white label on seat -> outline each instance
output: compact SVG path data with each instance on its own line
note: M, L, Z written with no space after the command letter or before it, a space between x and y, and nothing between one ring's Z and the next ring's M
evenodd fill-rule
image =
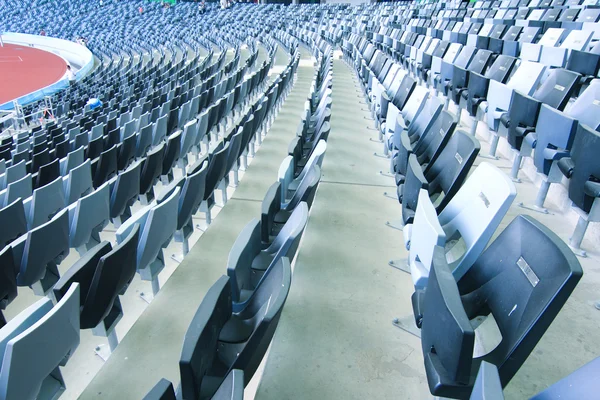
M456 153L455 155L455 159L460 163L458 164L462 164L463 160L463 159L459 153Z
M539 282L539 278L531 268L527 262L521 257L517 260L517 264L521 270L527 278L532 286L536 287Z
M554 86L554 89L561 91L561 92L564 91L565 87L557 84L557 85Z
M498 68L502 71L506 71L506 67L502 66L501 66Z
M600 100L594 100L593 103L594 105L599 106L600 106Z
M442 137L444 136L445 132L443 128L439 130L441 131L439 132Z

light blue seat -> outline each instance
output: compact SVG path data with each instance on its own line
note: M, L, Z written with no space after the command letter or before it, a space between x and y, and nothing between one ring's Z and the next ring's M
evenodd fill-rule
M63 186L63 178L60 177L46 185L34 190L32 196L23 202L27 219L28 229L33 229L50 220L57 212L65 207L65 194Z
M150 124L142 127L137 135L136 152L136 158L139 159L145 156L150 148L152 147L153 141L153 133L154 125Z
M68 175L71 170L83 164L85 158L84 151L84 147L80 147L75 150L68 153L66 157L60 160L60 175L64 176Z
M140 191L141 160L136 161L124 171L118 174L118 176L110 180L110 218L117 229L125 220L131 216L130 208L137 199Z
M193 119L185 124L182 136L180 148L180 157L177 163L178 167L184 170L188 163L188 154L191 150L195 142L198 131L198 124L196 119Z
M65 296L53 307L50 298L42 299L30 306L10 321L0 331L0 354L2 358L2 365L0 371L0 398L7 400L42 400L57 399L66 388L59 367L64 366L80 343L79 323L80 319L80 291L79 284L75 283L69 289Z
M158 146L161 143L166 140L167 131L168 115L163 115L158 119L154 125L152 147Z
M128 138L136 133L138 122L137 120L132 120L128 122L121 128L121 141L122 141Z
M49 291L59 278L58 266L69 253L69 223L68 212L66 207L49 221L30 231L12 243L13 254L18 272L17 281L18 286L29 286L33 288L35 294L44 295Z
M429 252L426 258L430 260L433 255L433 246L440 246L445 247L446 260L457 282L467 272L483 251L510 207L516 195L516 189L510 178L498 168L488 163L483 162L475 170L437 218L444 234L442 239L438 240L433 244L428 238L428 231L419 226L424 221L433 227L431 209L435 210L430 200L426 200L423 204L424 209L419 212L421 205L421 192L417 208L418 220L416 216L413 224L406 225L403 231L406 245L410 250L409 262L411 273L416 288L426 288L430 264L425 266L423 254L417 254L415 259L413 250L417 247Z
M120 243L128 237L129 233L136 223L140 225L140 230L139 241L137 249L137 270L142 280L147 280L152 281L153 294L158 293L159 288L158 275L165 266L164 261L163 248L167 246L171 239L176 229L179 196L181 188L177 187L165 200L160 203L154 202L140 210L119 227L116 233L117 242Z
M72 204L82 197L90 193L93 189L93 185L91 169L91 162L89 159L70 171L67 176L63 178L63 184L65 195L66 205Z
M30 198L33 193L33 183L32 179L31 174L27 174L22 178L9 184L7 188L0 193L0 204L3 206L10 204L19 198L24 199Z
M88 250L101 242L99 234L109 222L109 209L110 194L109 183L107 182L89 194L84 196L68 207L69 219L69 244L71 248L75 248L81 256Z
M0 190L6 188L11 183L21 179L27 175L26 162L23 160L18 163L7 168L5 172L0 176Z

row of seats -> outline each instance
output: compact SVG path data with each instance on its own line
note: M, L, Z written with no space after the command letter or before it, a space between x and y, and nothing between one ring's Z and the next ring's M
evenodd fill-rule
M227 266L227 276L223 276L208 290L185 335L179 365L181 380L176 391L168 380L162 378L146 395L145 400L166 399L242 399L244 388L251 380L265 355L274 334L291 285L292 261L297 251L301 237L308 220L308 214L320 177L320 167L324 156L331 112L331 90L332 80L331 47L318 58L317 65L321 66L316 72L297 135L290 145L290 153L280 166L278 180L268 191L263 201L261 219L253 219L241 232L230 251Z
M454 45L457 57L443 61L444 53L432 55L443 42L416 30L419 19L411 19L397 28L403 30L392 43L402 43L405 49L402 53L386 52L385 42L374 35L349 32L343 40L345 59L355 70L380 131L385 153L391 160L390 170L398 188L396 195L402 206L402 221L400 226L409 255L408 260L394 261L392 265L411 274L415 290L412 296L413 316L395 320L396 325L421 337L429 390L433 395L454 398L478 398L474 387L480 365L493 364L497 369L501 388L506 386L527 358L567 300L583 275L582 269L572 250L554 233L531 217L519 215L492 241L494 234L518 192L512 179L492 164L482 162L470 173L481 147L474 134L457 128L461 110L460 101L469 99L473 92L467 84L470 76L483 76L487 64L508 79L514 63L513 78L522 67L530 68L532 61L522 58L509 59L488 49L448 42L445 53ZM581 115L588 116L592 102L582 104L596 90L593 81L575 91L579 79L564 80L565 76L579 76L573 72L541 65L539 77L528 83L543 94L536 101L556 113L576 93L580 93L573 103L582 108ZM524 137L524 127L535 126L535 122L522 122L522 118L536 117L535 109L516 102L508 107L503 117L516 132ZM440 72L431 66L424 69L419 53L442 61ZM454 116L447 107L450 102L456 103L459 114ZM391 33L382 20L383 37ZM579 129L595 132L580 122ZM511 98L524 97L516 90ZM489 102L498 98L488 95ZM494 80L491 72L488 83ZM547 76L541 75L548 67Z
M231 171L236 182L238 169L247 167L246 158L262 140L291 87L299 59L296 49L297 41L291 36L280 32L275 35L292 56L286 69L268 86L267 79L278 45L273 38L263 38L263 43L268 49L268 60L251 72L253 61L244 65L239 76L235 65L240 61L239 50L234 51L234 64L218 61L215 70L230 69L223 77L238 76L242 79L231 86L227 93L236 93L236 101L224 107L225 98L207 104L208 110L189 111L188 117L176 120L169 137L190 133L190 143L198 147L194 161L173 164L183 171L180 178L174 174L156 185L152 182L156 195L150 199L141 197L138 191L139 184L123 181L119 185L137 193L131 198L148 204L132 215L117 222L116 244L98 240L94 243L85 242L79 248L82 257L60 278L56 267L62 258L51 257L35 264L44 266L43 280L51 275L57 281L47 289L57 301L55 307L48 298L35 304L4 325L0 331L5 337L9 348L22 348L25 353L13 351L2 363L2 370L5 375L4 398L57 398L65 387L58 365L64 365L79 343L79 329L92 329L93 334L107 336L112 351L118 343L115 327L124 313L118 296L124 294L136 272L153 278L153 288L158 289L156 275L164 258L162 250L173 237L184 244L184 254L188 249L187 241L193 229L192 215L199 209L207 213L207 223L210 222L210 209L215 203L214 190L221 189L224 201ZM67 253L69 246L69 215L80 208L84 199L99 193L105 194L104 202L90 204L75 217L75 222L92 218L106 208L107 220L114 192L109 180L53 216L49 221L27 231L23 236L32 243L17 248L35 259L59 248L63 237L67 238ZM10 241L0 254L2 268L7 284L3 291L3 307L15 298L20 275L15 274L15 242ZM286 246L282 254L294 253L302 230L284 228L269 249L273 251L280 246ZM83 165L89 166L90 160L72 161L85 157L85 149L80 147L61 161L71 173ZM206 149L201 149L201 139L195 142L198 120L206 119L210 120L204 136ZM139 138L143 128L134 117L134 127L118 122L118 129ZM132 169L139 174L140 159L118 173L112 183L118 187L120 178ZM56 342L52 350L26 345L32 341L46 344L48 340ZM147 157L158 148L168 147L168 139L148 148ZM100 225L86 224L96 229L93 234L97 239L106 222ZM16 372L20 363L36 364L26 370L19 368L25 375ZM50 231L47 226L60 221L60 230ZM299 223L297 213L307 209L300 207L289 223ZM186 103L180 101L176 109L179 117ZM251 57L256 61L258 50L251 46ZM194 153L189 150L176 156L181 159ZM162 160L158 161L157 171L162 171ZM294 238L294 246L287 244L290 236ZM50 126L67 127L64 120L59 124ZM246 87L244 93L235 92L242 86ZM44 321L44 314L48 314L49 322ZM37 137L34 131L27 137ZM175 149L181 149L179 141ZM3 215L15 216L12 212Z

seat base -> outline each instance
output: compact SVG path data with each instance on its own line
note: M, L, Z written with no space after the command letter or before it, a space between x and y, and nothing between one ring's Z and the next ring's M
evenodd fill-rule
M387 263L392 267L409 274L411 273L409 264L408 263L408 259L396 259L388 261L390 262Z

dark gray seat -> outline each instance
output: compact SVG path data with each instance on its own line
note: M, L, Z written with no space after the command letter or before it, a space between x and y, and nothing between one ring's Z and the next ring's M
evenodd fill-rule
M290 288L291 280L291 268L288 258L283 258L265 277L262 283L248 300L246 306L238 312L232 312L231 286L229 277L223 276L208 290L186 333L180 360L181 386L182 397L186 399L210 399L216 392L231 370L238 369L244 371L244 386L252 379L267 350L275 331Z
M411 298L417 326L421 325L422 346L430 392L434 395L455 398L464 398L470 396L481 361L487 361L498 366L502 387L506 386L522 365L565 303L581 278L583 272L577 258L561 239L547 228L530 217L519 215L509 225L483 253L457 284L446 261L443 247L436 246L427 287L416 291ZM475 335L470 321L478 317L487 319L492 315L502 337L496 347L484 355L473 355Z

